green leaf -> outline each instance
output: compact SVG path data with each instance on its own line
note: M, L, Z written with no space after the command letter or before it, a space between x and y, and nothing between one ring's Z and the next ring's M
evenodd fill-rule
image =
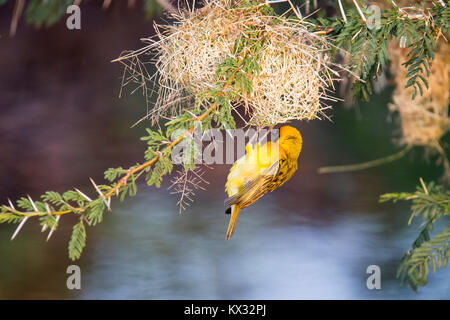
M55 217L51 215L45 215L40 217L39 216L40 225L43 226L43 231L47 230L48 229L56 228L58 223Z
M4 213L0 213L0 223L19 223L23 218L23 216L15 215L16 214Z
M104 172L104 176L105 180L112 182L122 175L126 173L126 171L121 167L117 168L110 168Z
M102 222L103 218L103 214L106 209L106 206L103 200L103 198L99 198L99 199L92 201L89 206L88 210L86 214L86 217L92 226L94 226L97 224Z
M74 225L71 238L68 247L69 257L71 260L75 260L79 259L84 248L86 244L86 232L84 224L82 219L81 217L78 223Z
M29 3L25 12L25 20L27 24L32 24L40 28L43 24L47 27L51 26L60 20L66 13L67 7L73 3L73 0L31 0Z
M416 292L420 286L426 285L430 266L433 273L448 264L450 243L450 226L445 227L443 231L432 236L431 233L434 227L435 222L442 217L450 214L449 210L450 196L449 192L431 182L427 186L424 182L417 186L416 192L412 193L394 193L382 195L379 202L389 201L406 200L412 201L411 210L412 212L408 224L411 224L412 219L421 215L425 225L417 237L412 244L411 249L408 250L403 257L397 271L397 276L403 285L406 281Z
M61 195L59 193L52 191L48 191L43 195L42 194L41 199L46 202L56 205L61 205L63 204L63 200Z

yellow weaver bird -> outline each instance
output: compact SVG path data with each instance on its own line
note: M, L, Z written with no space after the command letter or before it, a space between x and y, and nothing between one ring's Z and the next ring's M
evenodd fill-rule
M250 144L246 146L246 154L237 160L230 170L225 187L225 189L229 197L225 200L225 204L230 207L225 213L232 213L227 232L227 241L232 237L236 224L240 210L252 204L265 194L274 190L286 182L293 174L297 169L297 162L302 146L302 137L298 130L290 126L284 126L279 129L279 138L277 142L268 142L260 146L257 143L254 148Z

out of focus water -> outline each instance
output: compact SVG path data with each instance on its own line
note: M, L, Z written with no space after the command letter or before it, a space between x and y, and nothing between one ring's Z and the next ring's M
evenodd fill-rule
M232 299L448 299L450 295L450 268L431 275L427 286L416 293L407 287L401 287L395 275L399 260L419 232L420 220L408 228L409 208L404 204L378 204L379 195L386 192L414 190L419 177L429 180L438 178L441 172L431 163L425 163L419 149L412 156L392 164L358 173L317 175L319 166L359 162L390 154L397 149L391 142L398 126L390 122L386 107L390 93L388 88L370 104L360 106L357 112L337 106L333 112L333 122L321 121L295 124L303 134L304 144L298 173L280 189L264 197L241 213L233 240L225 241L225 234L229 217L223 213L224 185L229 166L217 166L207 170L208 190L199 192L193 205L180 215L176 206L178 198L167 190L167 183L160 189L140 185L138 195L122 203L115 201L101 224L88 229L87 247L80 261L72 262L67 258L67 245L74 220L68 216L62 219L60 228L47 244L36 222L28 222L15 241L9 241L15 226L0 224L0 298L121 299ZM138 139L147 123L132 129L128 128L146 111L140 98L117 99L121 69L109 63L121 50L139 47L139 38L152 32L152 21L145 21L138 11L102 12L94 6L85 12L86 28L79 33L69 33L62 24L49 30L39 31L23 27L15 39L2 39L0 90L0 177L1 202L28 194L35 197L50 189L61 191L77 186L89 194L88 176L101 182L103 169L113 166L127 166L141 160L144 146ZM83 289L70 291L66 286L66 267L75 263L81 267ZM381 269L381 290L368 290L366 268L377 264ZM128 28L118 28L126 19ZM0 30L7 30L7 24L2 23Z
M284 211L280 218L280 210L271 198L257 203L250 212L243 214L239 222L236 237L230 242L223 240L227 220L216 211L221 202L204 200L192 212L182 216L173 215L173 202L158 191L141 197L129 207L117 210L102 232L95 235L97 240L92 255L93 261L86 273L84 288L78 297L85 298L116 298L187 299L350 299L373 298L448 298L449 291L448 272L441 272L433 277L429 286L417 294L406 288L400 288L397 280L392 279L398 258L414 234L394 225L387 226L383 221L387 213L342 212L331 207L322 209L323 215L333 215L333 222L314 219L314 213L305 211L300 204ZM380 266L382 271L382 289L371 291L366 288L366 267L374 264Z
M18 239L11 243L7 240L13 230L2 226L0 230L2 265L0 270L1 298L156 299L355 299L406 298L445 299L450 296L449 271L443 270L431 276L429 285L416 293L406 287L401 287L394 275L399 259L417 233L417 228L406 228L406 213L389 207L376 210L365 208L363 203L352 210L332 204L313 206L306 201L312 193L303 187L300 193L292 189L284 195L274 193L260 200L241 215L235 235L231 241L224 240L228 216L223 215L222 194L211 192L199 197L194 205L182 215L177 214L173 199L163 190L145 190L132 200L114 206L113 212L107 214L102 224L88 230L88 246L81 260L75 263L82 269L82 290L72 292L65 288L66 268L71 263L66 259L67 228L62 228L49 244L45 244L36 227L25 229ZM379 265L382 273L382 290L368 290L366 286L366 268L370 265ZM302 200L284 204L282 199L289 198ZM354 189L340 195L348 200ZM299 174L299 184L306 184ZM351 189L363 187L355 184Z

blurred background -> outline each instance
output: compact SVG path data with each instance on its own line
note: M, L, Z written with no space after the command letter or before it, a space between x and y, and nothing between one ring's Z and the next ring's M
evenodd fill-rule
M419 222L408 228L409 204L378 204L379 195L389 192L413 191L421 176L425 181L439 179L443 171L432 162L424 160L422 152L415 150L405 158L393 163L361 172L324 175L317 174L318 167L362 162L394 153L399 147L392 142L400 130L386 108L393 88L387 87L369 102L348 108L338 104L329 112L333 120L293 123L303 134L304 144L297 174L280 189L264 197L243 212L232 241L224 240L229 217L224 214L224 186L229 166L223 165L205 169L209 183L206 191L199 192L193 204L180 215L176 203L179 199L168 190L168 177L160 190L141 184L137 195L122 202L113 200L113 211L105 214L104 221L96 227L88 228L87 245L81 259L75 262L68 260L67 245L74 219L63 216L58 230L47 244L38 223L27 223L15 241L9 241L15 226L0 224L0 299L411 299L442 299L450 297L450 269L444 269L430 276L428 285L416 293L406 286L402 287L395 275L399 261L418 233ZM139 6L128 8L125 2L115 3L106 10L101 9L102 1L91 1L82 7L81 30L67 30L64 18L50 28L36 28L20 22L15 37L8 36L14 2L0 6L0 203L28 195L37 198L47 190L63 191L76 187L87 192L91 188L88 177L103 182L103 171L110 167L129 166L142 161L145 144L138 139L151 124L145 121L132 128L133 124L146 114L145 101L139 93L119 99L122 71L120 64L110 62L124 50L141 48L140 39L154 34L153 23ZM72 264L80 265L82 274L82 290L68 290L66 268ZM366 284L368 265L378 265L381 269L381 290L368 290ZM159 23L163 17L154 17Z

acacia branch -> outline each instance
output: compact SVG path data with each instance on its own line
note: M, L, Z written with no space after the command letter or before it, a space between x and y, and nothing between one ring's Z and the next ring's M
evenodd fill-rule
M166 148L164 152L159 152L150 160L134 168L130 168L125 176L120 179L119 182L106 193L102 193L96 186L92 179L91 180L96 188L101 194L100 196L105 200L109 200L114 195L118 196L120 188L126 185L131 176L141 172L155 163L160 157L164 156L179 143L185 138L193 133L194 129L193 125L186 133L170 143ZM26 218L37 216L42 216L46 215L59 216L70 213L78 213L82 214L89 206L89 204L83 207L75 207L71 206L70 209L60 211L44 212L37 210L34 212L23 212L16 210L12 207L3 206L9 209L9 211L1 214L11 214L23 216ZM216 109L217 105L214 103L202 114L194 118L194 121L201 121L211 112Z

